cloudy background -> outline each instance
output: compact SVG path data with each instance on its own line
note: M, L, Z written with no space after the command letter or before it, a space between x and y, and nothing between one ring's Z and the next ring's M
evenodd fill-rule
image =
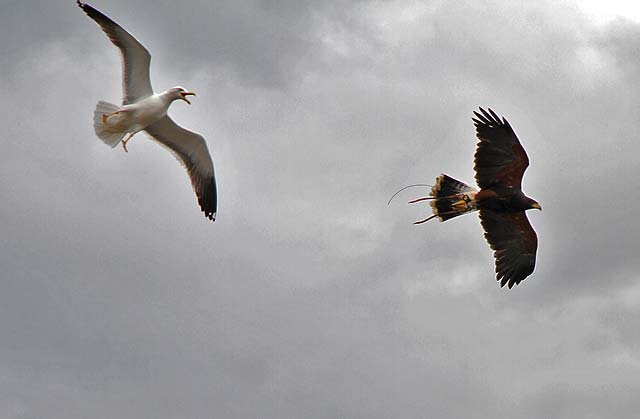
M120 63L116 49L72 1L4 1L0 5L0 122L0 411L9 419L164 418L635 418L640 408L640 316L639 131L640 12L610 1L608 5L520 1L208 1L96 0L92 3L132 32L152 52L152 81L158 91L179 84L199 93L191 107L176 102L170 112L176 121L206 136L215 163L221 197L217 222L207 222L200 212L184 171L169 153L141 135L130 142L129 153L106 147L92 133L92 111L98 99L116 102L120 99ZM493 275L493 259L475 214L442 224L411 225L429 213L428 207L404 203L426 192L408 189L387 207L388 197L407 183L430 182L442 171L470 183L475 139L470 113L479 106L490 106L511 121L532 161L523 188L545 208L528 214L539 236L538 265L534 274L514 290L500 289Z

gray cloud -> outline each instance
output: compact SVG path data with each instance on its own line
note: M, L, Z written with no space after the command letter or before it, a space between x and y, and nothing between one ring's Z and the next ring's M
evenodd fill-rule
M98 7L134 33L153 52L152 73L156 88L180 84L199 92L192 107L173 105L172 117L206 137L214 157L221 195L219 218L214 225L203 221L184 171L172 156L143 137L132 140L129 155L103 146L92 133L91 113L97 99L119 100L118 54L96 27L70 2L8 3L0 14L4 73L0 74L4 148L0 158L0 378L0 409L11 418L268 417L272 418L505 417L635 417L638 407L637 307L638 303L638 185L635 67L636 23L621 20L604 27L592 26L576 9L551 3L475 2L190 2L94 2ZM509 118L532 160L524 182L526 192L541 202L545 211L529 214L541 240L535 275L511 291L499 289L493 277L493 260L475 215L441 225L411 226L429 210L402 202L425 191L406 191L387 207L387 198L406 183L429 182L442 171L470 183L475 142L470 111L487 105Z

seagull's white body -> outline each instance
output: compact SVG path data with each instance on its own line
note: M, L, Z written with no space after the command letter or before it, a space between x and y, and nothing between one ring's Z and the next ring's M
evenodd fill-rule
M215 220L217 209L217 192L213 164L204 137L176 125L167 114L170 105L176 100L182 100L190 104L186 96L195 94L178 86L159 93L153 93L149 76L150 53L134 37L112 20L88 4L76 0L78 4L86 14L96 22L109 38L113 44L119 48L123 59L123 104L119 106L99 100L94 113L94 127L96 135L109 146L116 147L121 141L126 151L126 143L137 133L144 130L149 136L169 149L186 168L201 208L207 218Z
M107 117L105 123L112 130L123 133L136 133L148 126L159 120L166 115L169 107L173 101L168 99L166 92L155 94L136 103L121 106L115 114Z

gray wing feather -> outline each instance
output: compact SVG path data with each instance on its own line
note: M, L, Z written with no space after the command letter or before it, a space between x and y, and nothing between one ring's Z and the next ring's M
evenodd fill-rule
M198 199L199 204L206 217L214 222L217 211L217 191L213 163L204 138L200 135L180 127L167 116L148 126L145 130L151 137L169 149L188 171L194 191Z
M91 18L97 23L114 45L118 47L122 55L123 71L123 105L134 103L153 94L149 74L149 68L151 56L146 48L140 43L130 34L115 22L98 10L87 4L77 0L78 6Z

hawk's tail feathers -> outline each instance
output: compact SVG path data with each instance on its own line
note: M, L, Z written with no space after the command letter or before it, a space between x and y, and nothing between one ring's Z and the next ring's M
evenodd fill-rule
M476 204L474 199L478 190L445 174L441 174L436 180L431 192L431 200L430 204L434 215L430 218L436 217L442 222L466 213L477 210Z

